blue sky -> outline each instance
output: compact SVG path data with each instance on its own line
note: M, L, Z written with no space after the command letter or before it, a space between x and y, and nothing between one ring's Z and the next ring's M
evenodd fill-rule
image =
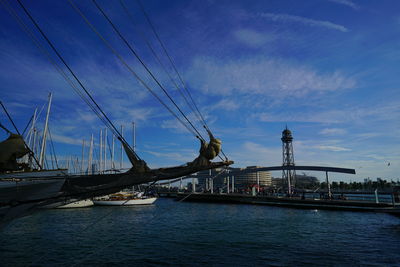
M273 166L282 164L280 133L286 125L293 131L295 160L298 165L318 165L356 168L356 176L331 175L334 180L357 181L368 178L400 179L400 76L398 63L400 59L400 4L397 0L375 1L326 0L290 1L172 1L150 0L143 4L213 132L222 139L224 152L240 167L251 165ZM67 1L23 1L23 2L100 105L116 125L124 125L128 128L127 139L131 140L131 121L137 123L137 153L153 167L177 165L190 161L196 157L199 145L197 140L187 131L135 79L89 28ZM0 11L0 98L8 108L20 129L24 128L35 108L45 104L49 91L54 94L50 123L56 150L60 158L81 154L82 139L88 140L93 132L97 143L100 129L105 127L40 52L2 5ZM189 116L202 128L152 56L137 32L144 32L161 56L161 50L135 1L125 1L135 20L133 24L127 17L118 1L99 1L100 4ZM77 5L82 11L128 62L158 93L162 95L95 7L91 1L77 1ZM16 2L10 4L19 14L24 15ZM11 128L5 116L0 114L1 122ZM164 55L162 61L168 63Z

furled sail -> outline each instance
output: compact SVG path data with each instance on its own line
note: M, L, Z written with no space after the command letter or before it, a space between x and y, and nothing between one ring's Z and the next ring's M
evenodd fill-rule
M22 169L24 167L20 164L18 164L17 160L30 152L26 147L22 136L15 134L11 134L8 138L0 143L0 172L10 171L14 171Z

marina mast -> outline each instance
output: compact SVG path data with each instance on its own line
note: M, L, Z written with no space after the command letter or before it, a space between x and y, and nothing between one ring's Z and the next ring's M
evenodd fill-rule
M45 123L42 140L40 155L39 160L39 167L43 168L44 164L45 154L46 146L46 142L48 127L48 123L51 106L52 99L52 95L53 94L49 93L49 98L47 111Z

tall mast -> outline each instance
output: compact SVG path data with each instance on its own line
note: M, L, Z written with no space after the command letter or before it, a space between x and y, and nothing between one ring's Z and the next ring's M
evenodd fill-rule
M124 168L123 167L123 146L121 141L121 145L120 158L120 169ZM123 138L123 125L121 125L121 135Z
M36 119L37 112L37 108L35 108L35 109L32 122L31 129L29 131L29 139L28 144L30 148L33 152L34 151L33 146L34 138L34 131ZM32 168L32 156L33 155L29 154L28 159L28 166Z
M102 169L102 128L100 131L100 136L99 141L100 139L99 143L100 141L99 152L99 173L101 173Z
M84 153L85 145L85 141L83 138L82 143L82 150L81 163L81 167L80 169L82 170L80 170L82 174L84 171Z
M135 126L135 122L132 122L132 127L133 133L132 138L133 136L133 144L132 142L133 148L132 146L134 153L136 150L136 133Z
M37 154L37 130L35 126L33 129L33 147L32 149L34 154Z
M88 166L88 173L89 175L92 174L92 166L93 150L93 133L91 136L89 151Z
M108 144L107 139L107 127L104 132L104 157L103 170L106 171L107 167L107 142Z
M114 158L114 154L115 140L115 136L113 133L112 138L112 147L111 162L111 169L115 170L113 169L115 169Z
M48 128L48 121L50 112L52 97L52 93L49 93L49 99L47 111L46 117L45 124L42 141L40 156L39 161L40 166L43 166L45 154L46 146L46 140Z

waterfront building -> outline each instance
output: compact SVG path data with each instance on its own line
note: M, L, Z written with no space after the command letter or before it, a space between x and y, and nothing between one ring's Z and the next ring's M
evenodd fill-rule
M260 188L261 187L270 186L272 185L272 177L270 172L266 171L258 171L255 169L260 167L258 166L249 166L245 168L235 168L234 173L235 171L235 183L236 185L245 187L255 185L259 183Z
M233 181L236 188L244 188L255 185L259 184L260 187L271 186L272 184L272 177L270 172L266 171L257 171L258 166L249 166L245 168L229 168L224 172L222 168L198 172L196 176L198 180L199 187L209 191L212 185L215 189L220 188L224 188ZM212 181L210 181L210 177L213 177Z

